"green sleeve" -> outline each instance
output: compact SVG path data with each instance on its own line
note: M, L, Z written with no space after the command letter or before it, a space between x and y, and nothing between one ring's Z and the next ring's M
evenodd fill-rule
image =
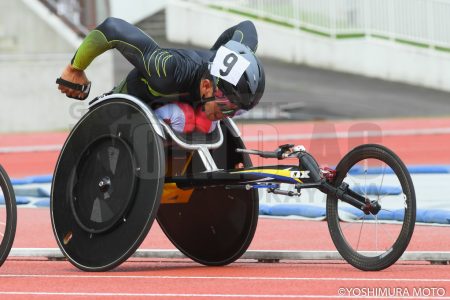
M92 30L86 37L76 52L71 62L72 66L76 69L81 70L85 70L94 59L106 51L113 48L112 44L110 43L102 32L98 30Z

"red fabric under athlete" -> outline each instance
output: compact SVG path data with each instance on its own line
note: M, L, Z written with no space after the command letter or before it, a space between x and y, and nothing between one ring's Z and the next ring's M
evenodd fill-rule
M166 123L170 125L174 131L178 132L187 133L193 132L194 130L205 133L209 133L213 131L216 127L218 121L212 121L208 119L205 113L200 105L194 112L194 108L190 104L179 102L167 104L155 110L156 115Z

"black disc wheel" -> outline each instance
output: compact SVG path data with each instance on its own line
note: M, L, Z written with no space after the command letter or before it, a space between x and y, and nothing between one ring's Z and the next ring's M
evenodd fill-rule
M339 163L336 169L337 173L334 184L337 188L343 183L348 184L349 188L365 198L367 203L376 208L367 214L360 209L338 199L333 195L328 195L327 202L327 222L332 239L337 249L344 259L358 269L369 271L381 270L390 266L398 260L406 249L414 231L416 212L416 203L414 187L409 172L398 156L388 149L379 145L362 145L349 152Z
M5 170L0 165L0 267L4 262L9 254L14 240L16 228L17 216L15 197L13 189L9 178Z
M183 190L170 192L170 186L166 186L165 191L167 202L161 204L158 214L158 222L167 236L176 247L188 257L201 264L211 266L218 266L230 264L242 256L248 248L253 238L257 225L259 210L259 204L258 192L254 190L228 190L223 187L211 187L199 188L183 192L189 194L182 203L171 203L170 196L182 198ZM226 126L222 127L224 135L224 142L221 147L212 151L212 155L217 166L222 169L232 169L240 164L247 167L251 166L251 161L248 155L235 152L235 148L245 148L241 138L232 136ZM205 169L198 155L194 155L188 167L187 176L195 176L189 173L201 172ZM173 163L177 158L173 155L168 157Z
M156 216L164 182L164 150L160 139L151 124L149 116L136 104L125 99L110 99L91 108L70 133L58 160L52 187L51 206L53 228L55 236L61 249L71 263L85 271L103 271L111 269L119 265L135 252L146 236Z

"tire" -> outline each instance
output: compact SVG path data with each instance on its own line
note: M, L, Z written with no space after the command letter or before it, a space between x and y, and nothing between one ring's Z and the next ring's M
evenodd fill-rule
M210 187L203 189L194 189L187 203L162 204L159 209L157 219L163 231L177 249L193 260L203 265L210 266L223 266L232 263L241 257L248 248L253 238L257 226L259 211L259 199L257 190L227 190L222 187ZM245 148L242 138L233 136L228 128L223 125L224 142L221 147L212 151L213 158L219 168L227 170L232 169L240 163L247 167L252 165L249 155L235 152L234 148ZM194 155L190 166L195 170L201 171L204 167L198 155Z
M14 191L9 178L5 170L0 166L0 198L4 198L4 203L0 203L0 267L7 258L13 244L14 239L16 230L17 216L16 203L15 198ZM1 197L2 193L4 197Z
M145 238L152 225L158 210L163 187L165 170L163 145L161 139L155 131L148 114L134 102L119 95L112 95L111 98L92 107L74 127L65 143L57 162L52 186L51 203L51 216L54 235L62 252L73 265L84 271L105 271L113 269L128 259L136 250Z
M410 241L414 230L416 214L416 203L414 187L408 170L397 155L385 147L379 145L367 144L358 147L349 152L339 163L336 169L335 187L340 186L342 182L348 183L351 190L377 202L381 205L381 210L375 215L366 215L360 210L338 199L333 195L328 195L326 208L328 226L331 237L338 251L345 260L356 268L367 271L376 271L384 269L395 263L405 251Z

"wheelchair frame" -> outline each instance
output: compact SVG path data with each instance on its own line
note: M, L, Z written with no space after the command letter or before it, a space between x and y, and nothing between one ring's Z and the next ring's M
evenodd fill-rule
M315 188L326 194L331 194L353 206L363 211L366 215L371 214L375 215L382 209L377 202L371 201L349 189L348 185L344 183L336 188L331 184L335 177L335 171L330 169L326 170L320 169L317 163L311 155L307 153L305 149L291 145L283 145L272 153L253 150L236 149L237 152L252 154L267 158L275 158L279 159L298 158L299 165L267 166L229 170L222 170L218 168L209 150L216 149L221 146L224 140L222 132L218 123L219 141L211 144L189 144L182 141L164 121L158 119L149 107L132 96L123 94L115 94L97 98L90 102L91 107L109 99L119 97L127 99L140 107L148 116L158 135L165 139L165 132L180 147L188 150L197 151L205 167L205 172L194 174L188 177L183 176L171 177L166 177L165 183L175 183L180 188L211 187L223 186L227 189L268 189L269 193L279 194L287 196L300 196L301 189ZM225 118L234 137L240 137L241 133L232 119ZM279 190L281 183L293 184L297 192Z

